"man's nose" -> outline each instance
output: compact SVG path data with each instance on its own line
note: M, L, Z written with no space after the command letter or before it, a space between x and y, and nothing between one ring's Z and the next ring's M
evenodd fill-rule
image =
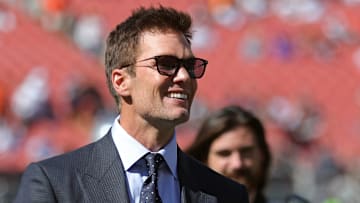
M177 72L174 78L175 81L187 80L191 79L189 72L187 71L185 67L181 66Z
M232 168L237 169L244 167L243 166L243 160L240 153L233 153L230 158L230 160L231 164L230 164Z

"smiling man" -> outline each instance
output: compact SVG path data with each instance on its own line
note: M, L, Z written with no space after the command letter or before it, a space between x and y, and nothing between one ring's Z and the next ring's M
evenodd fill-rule
M15 202L123 202L136 203L140 202L189 203L201 202L248 203L248 196L244 186L216 173L188 156L177 147L175 127L189 119L191 106L197 87L197 80L203 76L207 64L207 60L196 57L191 49L191 17L187 14L174 9L161 7L140 8L134 11L130 17L116 27L108 36L105 60L107 82L111 93L115 99L120 114L115 120L107 135L98 141L75 151L39 162L31 164L24 173L20 187Z

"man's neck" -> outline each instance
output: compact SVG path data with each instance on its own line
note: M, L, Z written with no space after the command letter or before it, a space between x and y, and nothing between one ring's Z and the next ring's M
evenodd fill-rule
M129 117L123 116L122 115L119 121L118 121L127 133L151 151L158 151L168 143L174 134L174 128L164 128L160 129L150 124L143 119L136 118L134 119L129 119Z

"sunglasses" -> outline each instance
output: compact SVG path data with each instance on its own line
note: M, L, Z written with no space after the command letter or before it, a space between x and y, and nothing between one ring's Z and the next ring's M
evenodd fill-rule
M190 77L194 79L198 79L202 77L204 75L206 66L208 63L208 61L204 59L198 58L194 58L180 59L174 56L168 55L162 55L160 56L156 56L138 61L137 62L133 64L128 64L120 67L122 68L134 65L139 62L141 62L154 59L155 60L155 64L160 75L173 76L177 73L180 68L181 67L185 67L185 68L188 72ZM143 66L152 68L154 66Z

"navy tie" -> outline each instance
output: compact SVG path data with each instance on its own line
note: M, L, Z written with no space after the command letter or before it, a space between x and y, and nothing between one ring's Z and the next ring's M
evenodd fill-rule
M161 154L155 153L157 154L149 153L145 156L146 164L146 165L148 169L149 175L148 177L143 184L140 195L140 203L162 203L162 201L158 192L158 187L157 183L158 175L158 169L160 165L163 161L163 158Z

